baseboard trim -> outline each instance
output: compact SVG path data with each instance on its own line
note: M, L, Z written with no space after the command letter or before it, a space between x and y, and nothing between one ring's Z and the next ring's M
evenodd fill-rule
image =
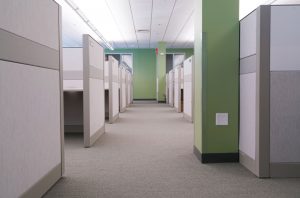
M116 115L109 119L109 124L113 124L119 117L119 113L116 114Z
M240 164L241 164L247 169L251 172L258 177L259 177L258 171L255 160L248 156L248 155L241 151L238 152L240 153L239 156Z
M300 163L271 163L270 166L270 177L273 178L299 178L300 176Z
M183 113L184 118L188 121L192 123L193 123L193 121L192 117L188 115L185 113Z
M43 177L36 183L19 197L23 198L42 197L62 176L62 167L61 163L56 166Z
M120 109L120 113L124 113L126 111L126 107Z
M97 131L93 136L92 135L90 139L90 143L89 145L85 145L86 148L93 146L93 145L105 132L105 125Z
M158 101L158 103L162 104L166 104L166 101Z
M239 162L239 154L237 153L208 153L202 154L194 145L194 153L199 160L204 164L209 163L234 163Z

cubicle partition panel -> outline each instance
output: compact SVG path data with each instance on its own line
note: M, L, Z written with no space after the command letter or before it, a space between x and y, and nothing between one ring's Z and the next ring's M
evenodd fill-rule
M169 92L169 105L172 107L174 107L174 69L173 69L169 71L168 77L169 83L168 81L169 86L168 84Z
M113 123L114 122L118 119L119 115L119 63L116 59L111 56L109 56L109 123Z
M127 69L126 71L126 80L127 78L126 83L126 103L128 107L131 103L131 88L132 78L131 74Z
M109 61L107 61L109 60L105 61L104 68L104 84L105 94L104 92L105 96L104 95L105 99L105 119L108 120L109 120L110 109L109 105L110 105L109 86L109 78L110 80L109 73Z
M182 82L182 69L181 65L179 65L174 68L174 106L176 111L178 112L182 112L181 108L182 106L181 100L182 92L181 94Z
M1 197L40 197L63 175L63 152L62 145L63 141L62 136L63 127L60 122L63 120L61 81L61 47L60 8L58 4L51 0L46 0L42 1L36 0L18 1L20 0L0 0L0 80L0 137L1 141L0 148L0 191Z
M273 6L265 5L260 7L241 21L240 82L240 162L255 174L260 177L300 177L300 116L299 112L300 100L300 58L298 54L300 50L300 24L297 22L300 18L300 6L291 5L285 6Z
M126 96L127 94L126 89L127 91L126 80L126 69L123 67L122 66L121 73L121 83L120 88L121 86L120 90L121 98L120 102L121 104L120 112L125 112L127 104L126 105L127 101L126 101L127 96Z
M194 80L193 76L194 72L194 58L193 56L184 61L183 73L184 75L183 79L184 83L183 87L184 93L184 100L183 98L184 104L184 117L188 120L192 122L193 122L194 106L193 102L194 96Z
M169 93L169 81L168 77L169 79L168 74L167 72L166 77L166 89L165 94L166 100L166 104L169 104L169 95L168 97Z
M84 79L83 83L84 89L83 93L84 121L84 143L85 147L90 147L105 131L105 123L104 90L104 51L98 42L94 40L91 36L87 35L83 35L83 75Z

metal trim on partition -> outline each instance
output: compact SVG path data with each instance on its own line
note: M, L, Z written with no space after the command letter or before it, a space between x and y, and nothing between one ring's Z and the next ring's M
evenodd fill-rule
M1 43L0 52L0 60L12 62L16 63L27 64L28 66L32 66L50 69L59 70L60 61L59 60L59 51L49 47L30 40L7 31L0 28L0 39Z
M195 90L194 92L195 88L195 58L196 57L192 56L192 64L193 62L192 67L192 104L191 109L192 107L191 111L192 115L191 118L191 122L194 122L194 113L195 109L194 111L195 107Z
M58 20L59 28L59 33L58 31L59 37L59 51L60 49L59 58L59 62L60 80L60 114L61 132L61 176L63 176L65 172L65 163L64 144L64 102L63 83L63 59L62 40L62 9L60 5L58 5L59 9L59 18L58 16L59 22Z
M271 9L270 5L261 5L257 10L257 61L256 76L257 74L256 83L256 147L256 160L257 173L259 177L270 177L270 31Z
M89 35L85 34L83 36L83 106L84 112L83 110L84 117L83 115L84 141L84 145L85 147L89 147L91 146L90 137L90 92L89 78L90 70L89 51L89 46L90 44L89 39Z

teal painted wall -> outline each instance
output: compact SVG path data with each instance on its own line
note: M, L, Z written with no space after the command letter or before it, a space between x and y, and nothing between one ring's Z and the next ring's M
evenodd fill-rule
M157 101L163 102L166 101L166 96L165 92L166 88L166 43L164 42L159 42L158 45L158 53L156 57L156 76L158 84L157 89L158 87L157 94Z
M106 52L111 53L132 53L133 55L133 69L134 73L133 78L133 95L134 99L156 99L156 58L155 49L116 49L112 51L106 50Z
M116 49L112 51L106 49L106 53L133 53L133 68L134 74L133 79L134 95L134 99L156 99L156 56L155 49ZM186 58L193 54L193 49L167 49L167 53L186 53Z
M196 99L195 130L195 146L203 153L238 153L238 106L239 102L238 98L239 88L238 90L239 82L239 0L228 0L224 1L216 0L197 0L197 7L196 12L200 12L201 16L196 13L196 40L195 50L196 60L195 68L196 82L195 88ZM229 112L229 126L216 126L215 117L217 112L222 113ZM201 29L204 33L201 36Z

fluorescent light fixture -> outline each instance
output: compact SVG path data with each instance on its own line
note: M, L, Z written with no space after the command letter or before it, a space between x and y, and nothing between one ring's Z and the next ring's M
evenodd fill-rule
M64 0L80 17L87 25L90 29L96 33L96 34L101 40L104 45L111 50L115 50L114 49L112 46L103 36L98 30L85 15L75 3L71 0Z

